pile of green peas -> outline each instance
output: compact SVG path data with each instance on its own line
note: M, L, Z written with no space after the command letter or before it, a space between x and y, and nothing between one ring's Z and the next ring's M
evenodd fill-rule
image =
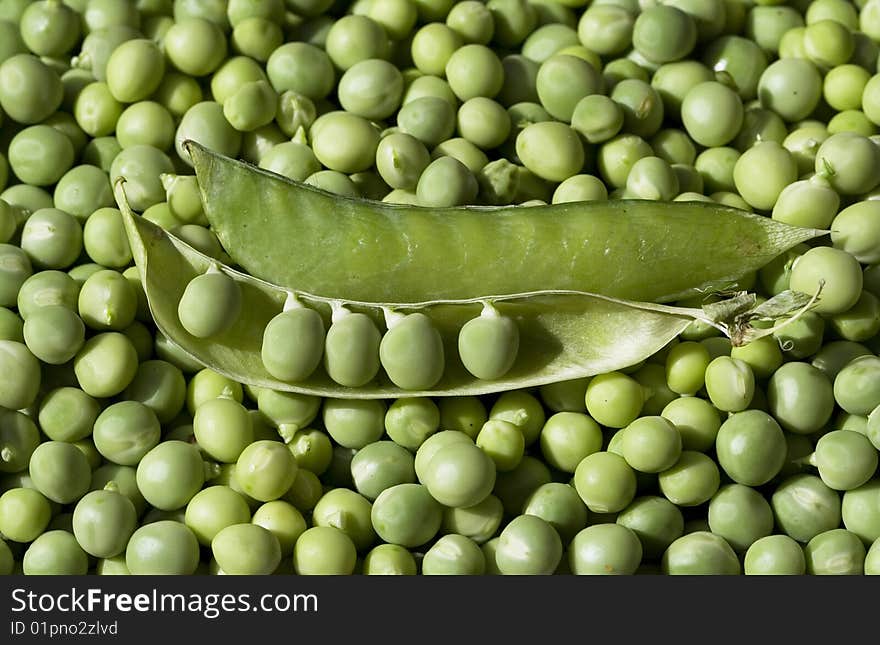
M880 0L669 0L639 3L634 0L266 0L0 0L0 573L7 574L633 574L880 574L880 197ZM753 287L762 299L791 289L822 295L814 309L774 334L739 348L699 322L650 359L619 372L489 396L352 400L315 397L242 385L197 363L155 329L111 189L111 180L123 175L135 210L214 258L225 253L208 225L183 143L186 139L337 194L418 205L525 204L626 199L718 201L792 224L831 230L831 235L793 249L754 274Z

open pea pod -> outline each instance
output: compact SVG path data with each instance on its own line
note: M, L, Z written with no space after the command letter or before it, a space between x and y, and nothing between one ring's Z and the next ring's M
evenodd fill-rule
M381 304L336 299L283 288L218 263L130 210L121 179L114 186L132 251L155 323L161 332L197 361L240 382L269 388L331 397L378 398L480 394L527 387L608 372L631 365L657 352L696 318L707 319L702 310L628 301L582 292L547 291L474 299ZM266 328L294 302L296 309L319 314L318 344L324 341L324 330L355 314L374 327L377 337L384 333L376 363L383 367L355 386L332 374L328 350L323 353L323 362L297 380L280 378L267 370L266 356L272 357L276 349L263 347ZM191 310L188 287L207 276L215 281L207 287L200 309ZM470 338L470 349L462 349L463 329L476 321L488 322L489 334L479 327ZM490 356L493 342L513 329L515 342L501 343L501 355ZM412 366L431 373L439 358L438 368L428 384L410 374ZM205 325L203 311L223 307L210 325ZM411 322L409 335L399 331L390 339L400 319ZM507 322L499 336L492 330L498 320ZM476 369L462 352L476 353ZM493 378L478 376L486 368ZM403 365L403 378L393 376Z
M637 301L665 302L728 286L797 244L826 232L814 229L795 227L734 208L701 202L610 201L533 206L426 208L338 196L213 152L190 140L185 145L193 161L208 220L229 256L249 274L287 288L316 293L332 293L363 302L418 302L553 290L589 292Z

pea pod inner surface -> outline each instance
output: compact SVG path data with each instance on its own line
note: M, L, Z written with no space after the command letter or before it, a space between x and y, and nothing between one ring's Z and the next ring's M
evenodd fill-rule
M231 258L251 275L283 287L368 302L418 302L542 291L580 291L636 301L664 302L727 286L801 242L824 234L823 230L795 227L734 208L703 202L659 202L631 200L571 203L524 208L519 206L430 208L343 197L291 180L214 152L190 140L185 144L192 157L209 222Z

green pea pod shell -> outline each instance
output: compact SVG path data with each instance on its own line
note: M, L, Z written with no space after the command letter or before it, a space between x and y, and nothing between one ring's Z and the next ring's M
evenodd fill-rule
M828 232L815 229L795 227L732 207L703 202L663 202L631 200L553 204L545 206L474 206L434 208L395 204L339 196L213 152L190 140L185 144L192 158L209 222L229 256L251 275L286 288L368 302L417 302L464 299L539 291L579 291L644 302L667 302L729 286L797 244Z
M627 301L590 293L566 291L546 291L475 299L376 304L362 301L342 300L286 289L222 265L132 211L126 198L122 178L115 183L115 192L151 312L158 329L193 359L228 377L249 385L329 397L362 398L391 398L413 396L474 395L535 386L617 370L641 361L671 341L695 318L706 319L701 310ZM282 310L291 293L303 304L319 312L328 328L335 309L342 305L348 310L368 314L382 330L387 312L426 313L442 337L446 362L442 378L429 390L404 390L394 385L381 370L375 379L360 387L344 387L332 381L321 366L305 380L293 384L272 377L263 365L261 351L263 332L270 320ZM516 322L520 337L517 357L512 367L499 380L483 381L467 372L457 353L458 334L463 325L480 314L486 302ZM213 268L231 276L240 286L241 302L238 318L228 329L210 338L197 338L186 331L178 319L178 304L189 281Z

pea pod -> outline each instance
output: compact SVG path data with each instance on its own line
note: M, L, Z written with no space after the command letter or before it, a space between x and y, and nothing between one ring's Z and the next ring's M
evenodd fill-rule
M209 222L228 254L249 274L287 288L322 294L334 293L365 302L418 302L544 291L579 291L644 302L665 302L728 285L797 244L822 234L820 230L792 226L730 207L702 202L674 202L620 201L555 204L528 208L479 206L428 208L341 197L218 154L190 140L185 144L192 157Z
M580 378L629 366L658 351L697 318L707 320L702 310L628 301L601 295L574 291L545 291L467 299L381 304L329 297L280 287L218 263L154 224L132 213L120 178L114 188L153 318L159 330L193 358L219 373L249 385L329 397L372 398L482 394ZM321 365L294 383L273 376L264 366L264 329L280 313L290 310L292 301L319 313L326 329L355 315L368 319L378 331L394 327L394 321L420 313L419 320L427 319L443 345L433 355L442 357L442 375L425 381L416 378L414 389L407 389L407 379L391 378L383 369L371 370L369 381L353 380L354 385L339 384ZM498 378L486 381L471 374L459 356L459 334L466 323L480 316L488 304L517 326L516 358ZM218 270L236 283L241 303L228 327L205 339L190 334L180 321L178 307L188 284L195 278ZM367 343L378 352L378 344L375 338ZM414 338L434 337L420 332ZM306 335L320 340L320 333ZM740 305L736 314L749 309Z

